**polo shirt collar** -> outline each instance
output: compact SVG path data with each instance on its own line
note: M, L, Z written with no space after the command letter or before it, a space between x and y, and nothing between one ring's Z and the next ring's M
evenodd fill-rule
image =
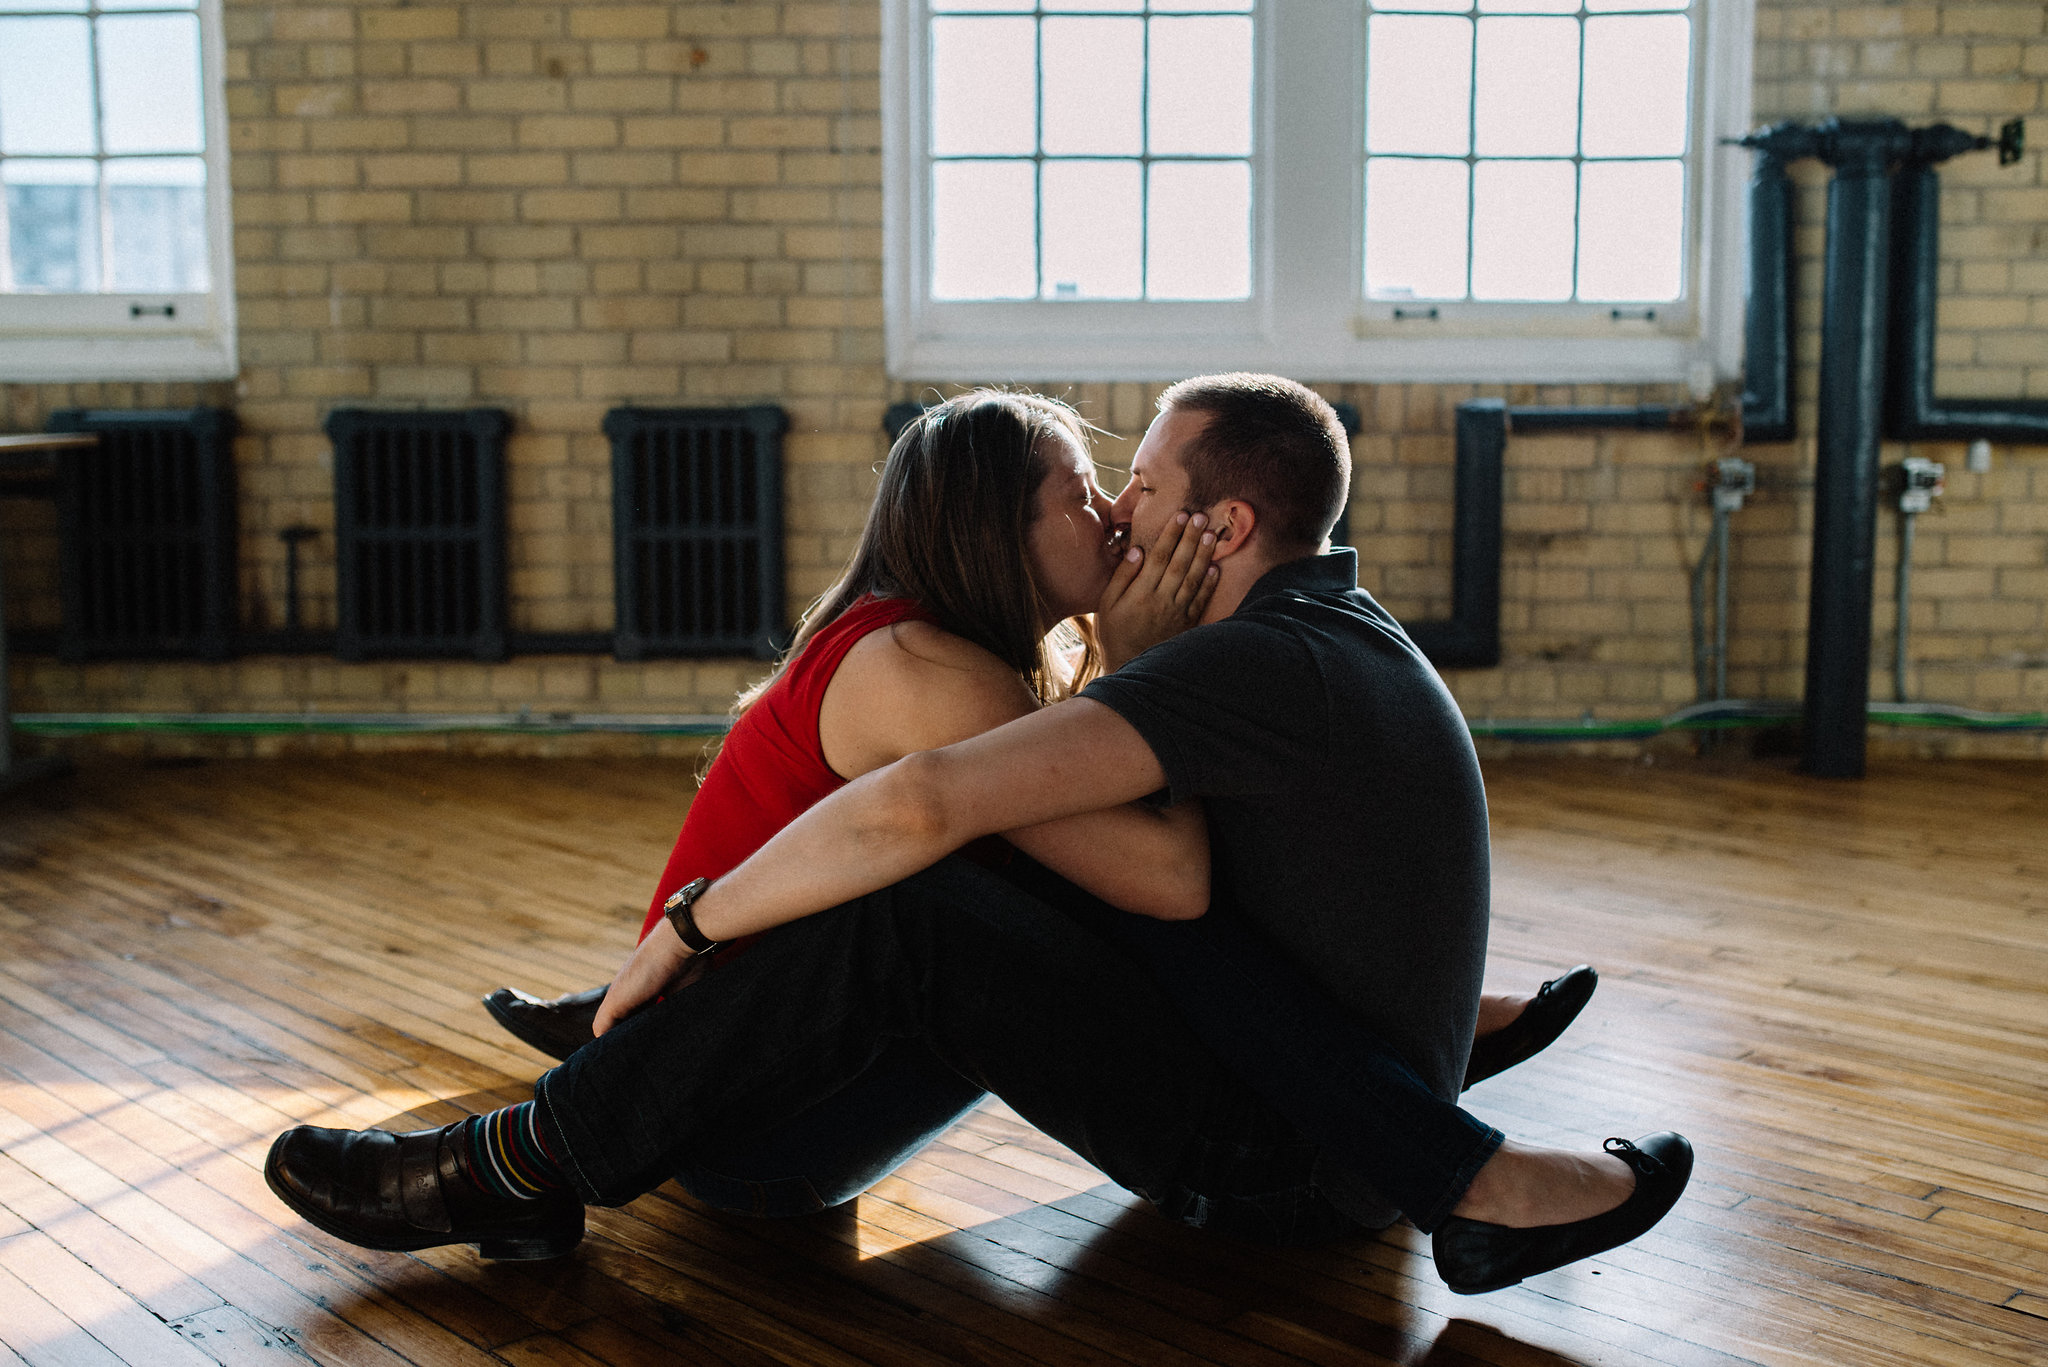
M1350 547L1338 547L1326 553L1306 557L1273 567L1251 587L1240 606L1248 606L1266 597L1291 591L1322 593L1350 593L1358 587L1356 551Z

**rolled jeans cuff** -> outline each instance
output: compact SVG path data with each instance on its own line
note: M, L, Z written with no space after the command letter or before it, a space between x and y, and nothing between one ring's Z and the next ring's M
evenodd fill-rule
M1495 1154L1505 1139L1504 1133L1495 1127L1478 1127L1471 1145L1452 1171L1441 1198L1423 1213L1407 1212L1412 1223L1424 1234L1434 1233L1451 1214L1481 1169Z

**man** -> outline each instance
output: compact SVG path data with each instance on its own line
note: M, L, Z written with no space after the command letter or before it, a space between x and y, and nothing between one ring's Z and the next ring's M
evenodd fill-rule
M1381 1196L1436 1236L1437 1264L1455 1291L1485 1291L1635 1237L1669 1211L1691 1172L1686 1141L1666 1133L1592 1157L1516 1146L1449 1104L1466 1067L1484 949L1487 885L1485 809L1476 761L1453 702L1397 624L1357 588L1352 553L1319 554L1348 487L1348 449L1326 403L1277 376L1219 376L1168 390L1114 513L1143 547L1182 527L1211 546L1218 582L1202 626L1154 649L1071 700L957 745L908 757L829 796L715 885L691 884L615 980L598 1019L599 1041L541 1079L535 1101L488 1118L490 1163L464 1157L445 1137L289 1131L272 1151L271 1184L302 1214L343 1237L390 1248L467 1240L536 1257L565 1250L581 1232L581 1201L616 1205L659 1183L711 1138L767 1128L829 1098L911 1039L1177 1218L1281 1239L1304 1239L1393 1217ZM1160 927L1130 937L1116 917L1093 920L1182 991L1171 997L1084 922L946 855L977 837L1159 794L1207 802L1220 900L1243 925ZM713 942L785 926L736 963L655 1002ZM1173 1001L1223 1050L1254 1040L1233 1074L1193 1040ZM1265 1098L1238 1079L1264 1064L1281 1079ZM1298 1065L1305 1056L1342 1070L1341 1087ZM1316 1055L1317 1042L1348 1029L1346 1048ZM1366 1100L1351 1112L1325 1105L1332 1093ZM1321 991L1289 985L1289 960Z

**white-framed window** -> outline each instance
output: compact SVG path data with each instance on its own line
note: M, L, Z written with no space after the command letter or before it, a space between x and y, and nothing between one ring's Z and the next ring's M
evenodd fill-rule
M0 381L35 381L223 378L236 373L220 0L0 0Z
M884 0L885 301L890 373L905 379L1166 379L1206 369L1255 367L1326 380L1710 382L1740 370L1744 151L1719 142L1747 130L1752 0Z

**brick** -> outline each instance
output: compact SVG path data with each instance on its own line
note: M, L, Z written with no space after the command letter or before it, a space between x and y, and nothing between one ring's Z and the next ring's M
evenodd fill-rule
M589 5L572 9L569 16L569 34L577 38L645 39L666 37L669 32L670 10L664 6Z
M445 185L459 182L463 174L464 159L457 155L420 153L401 155L371 155L362 159L363 182L371 187Z
M2024 3L1948 3L1941 7L1940 31L1944 34L1959 36L2025 37L2041 35L2045 26L2040 6Z
M674 159L668 152L629 152L579 153L573 159L573 178L579 185L601 185L626 186L665 182L672 179Z
M727 217L728 196L724 190L716 187L693 187L688 189L630 190L626 194L625 217L632 221L651 220L664 222L717 220Z
M585 398L630 399L663 399L676 397L678 390L678 372L675 366L643 365L639 366L587 367L579 374L579 391ZM765 388L753 388L749 392L767 392Z
M589 259L618 257L640 259L673 255L676 251L679 238L676 228L657 226L609 227L586 227L579 233L578 246L580 255Z
M560 80L540 79L502 79L472 82L467 85L465 92L466 106L473 111L495 113L543 113L563 110L568 107L567 88Z
M2000 116L2031 113L2039 107L2039 82L2005 79L2001 80L1943 80L1938 85L1937 102L1939 110L1946 114L1987 114Z
M536 336L528 339L526 345L526 359L537 364L614 364L624 360L626 355L626 338L621 334L606 334L586 332L575 332L556 336Z
M452 7L408 7L399 9L358 10L358 21L362 38L374 41L397 41L456 38L460 33L461 11Z
M572 300L549 298L527 299L484 299L475 303L476 324L479 328L536 331L568 331L575 327L575 306Z
M420 339L419 358L430 364L472 365L482 363L515 363L522 359L523 343L516 334L465 332L430 334Z
M774 184L782 177L776 154L761 152L683 152L678 155L677 180L684 185L707 184L725 186Z
M528 152L522 153L472 155L465 160L468 184L478 186L524 186L557 185L567 179L567 157L560 152Z
M534 115L521 118L518 123L518 140L521 146L532 147L581 148L609 147L618 143L619 131L617 120L593 115Z
M666 76L581 78L569 83L570 106L580 111L597 111L613 113L642 113L669 109L673 103L674 81Z
M432 328L451 329L466 328L472 324L472 309L469 301L458 299L426 298L385 298L372 301L371 317L377 326L384 328Z
M622 199L616 190L528 190L519 196L519 217L530 222L591 222L615 219L620 215Z
M683 252L694 259L715 258L776 257L784 234L774 227L730 225L689 225L682 229Z
M446 80L394 80L390 81L365 81L362 86L362 107L370 113L403 113L412 114L453 112L461 106L462 86L457 82Z
M275 9L270 16L270 37L278 42L310 42L322 40L348 41L355 36L355 12L347 7L292 6Z
M812 149L831 146L830 123L826 118L812 116L736 117L728 120L728 140L734 147L763 147Z
M316 150L352 150L363 151L403 149L411 139L408 123L404 118L357 116L321 119L302 125L307 147Z
M697 148L721 146L724 140L724 119L711 115L680 115L657 117L636 116L623 119L623 142L628 147Z
M482 71L482 50L479 44L467 42L427 42L409 44L407 53L409 66L413 74L427 76L475 76Z
M422 221L454 224L497 223L512 219L516 215L517 196L509 191L474 189L421 190L415 195L417 215Z
M355 90L349 85L327 83L323 84L280 84L275 88L272 98L273 107L279 115L299 119L318 119L352 111L357 107Z

